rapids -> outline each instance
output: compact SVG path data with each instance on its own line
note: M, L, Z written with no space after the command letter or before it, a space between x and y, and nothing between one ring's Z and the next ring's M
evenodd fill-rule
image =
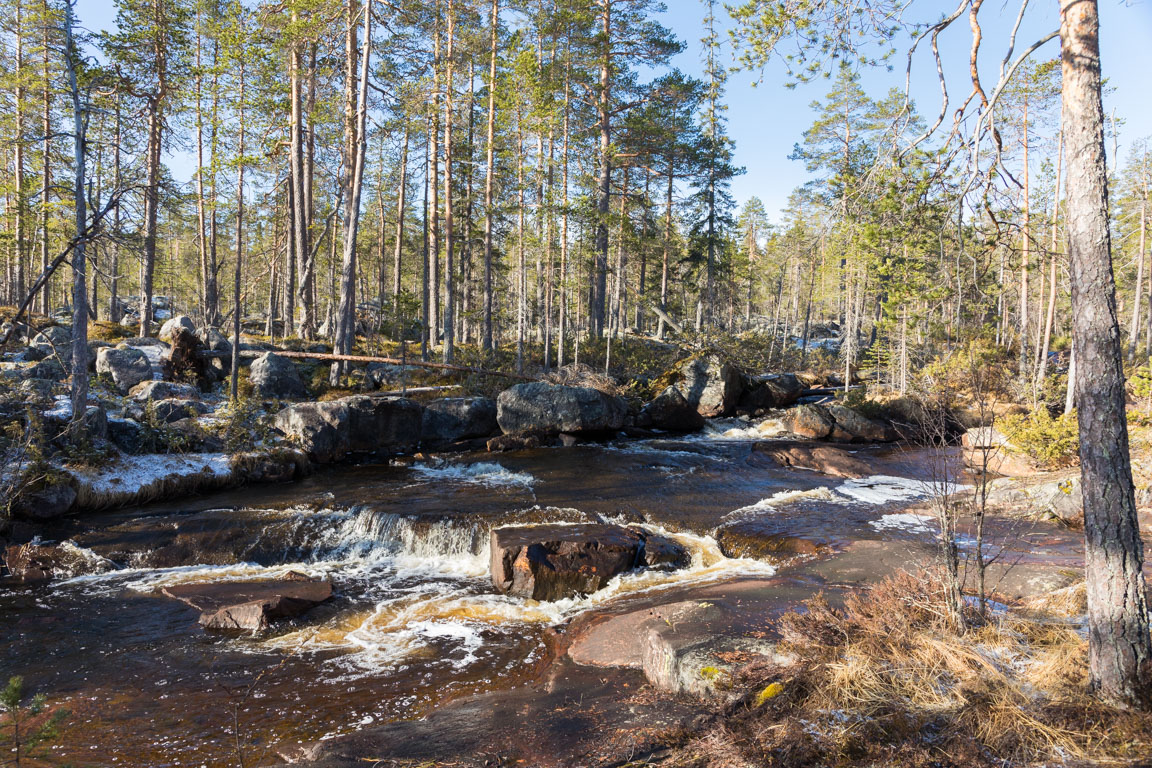
M752 448L775 428L720 423L691 439L635 441L498 455L467 455L334 467L293 485L251 488L65 521L52 535L121 565L117 571L42 585L0 587L4 675L22 674L30 687L70 712L49 752L53 761L90 765L190 766L236 764L237 743L251 764L274 759L278 748L353 731L365 725L421 716L446 699L529 681L548 662L556 634L576 615L662 590L775 573L783 562L725 555L717 543L718 528L733 528L754 537L800 536L834 545L855 539L934 535L933 521L900 511L932 492L921 457L894 449L861 449L878 476L848 481L778 467ZM693 555L690 568L626 573L592 596L543 604L496 594L488 580L488 534L502 524L630 522L678 539ZM298 619L255 636L211 634L197 626L195 610L158 595L160 587L183 582L268 578L292 570L331 577L337 597Z

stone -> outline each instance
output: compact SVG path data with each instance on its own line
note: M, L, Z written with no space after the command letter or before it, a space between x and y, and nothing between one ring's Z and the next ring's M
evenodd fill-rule
M296 367L291 361L272 352L267 352L252 363L250 371L251 382L258 397L280 399L299 399L307 396L307 390Z
M767 442L754 444L754 450L769 457L781 466L811 470L835 477L846 478L861 478L875 474L869 464L842 449L824 445Z
M263 631L274 621L300 615L330 598L332 594L332 583L325 579L313 580L305 576L290 574L287 578L237 582L224 582L177 585L163 588L162 593L166 596L180 601L200 611L199 623L207 629L253 631Z
M741 373L737 368L716 355L709 354L687 360L681 364L678 371L682 379L675 386L686 401L694 405L700 415L706 418L713 418L728 414L737 404L743 385Z
M97 352L96 367L97 373L107 376L111 379L113 384L122 394L126 394L137 385L153 378L151 366L147 356L137 348L123 345L113 348L102 348Z
M203 351L230 356L226 357L217 356L209 358L205 361L205 373L218 381L225 379L230 369L230 357L232 350L232 344L220 330L212 326L205 326L197 331L197 336L203 344Z
M407 452L415 449L420 439L423 410L420 404L406 398L394 397L373 397L361 395L344 398L339 401L347 410L348 450L352 452Z
M623 427L628 411L627 403L621 398L590 388L548 384L542 381L515 385L501 393L497 400L497 419L499 427L506 434L523 433L542 433L547 434L614 431Z
M196 381L208 387L216 377L214 371L210 374L211 367L202 356L203 343L193 331L183 326L177 326L169 335L170 346L165 352L161 360L161 365L165 379Z
M26 582L39 581L55 578L69 578L81 575L109 572L116 569L115 563L69 541L58 543L40 543L35 540L31 543L9 546L4 551L4 560L11 577Z
M133 387L129 393L132 399L139 403L146 403L151 401L172 399L191 400L198 400L200 396L199 390L193 385L165 381L149 380Z
M505 452L540 448L543 443L539 435L527 433L500 435L487 440L486 446L487 452Z
M34 335L30 341L30 346L37 348L47 356L54 356L64 363L69 363L72 358L72 334L70 329L63 326L49 326Z
M30 397L38 399L50 399L56 384L52 381L47 379L30 378L22 381L20 385L20 390Z
M18 491L11 500L10 510L13 517L36 521L49 520L67 515L71 510L77 498L77 491L70 480L50 474L48 478Z
M977 427L966 431L961 438L961 447L965 466L977 471L987 470L991 474L1009 477L1029 477L1039 474L1042 470L1038 464L1011 442L1007 436L993 427Z
M693 432L702 429L706 421L705 417L698 411L697 406L687 400L677 387L669 386L650 402L642 407L637 417L637 427L657 429L678 432Z
M648 535L641 529L602 524L512 526L494 529L491 533L490 569L493 585L502 593L540 601L553 601L579 595L587 595L602 589L617 575L647 564L645 554ZM671 540L661 538L654 546L652 562L673 565L686 562Z
M897 431L889 424L869 418L850 408L837 404L828 407L827 411L834 421L835 425L831 436L833 440L848 442L893 442L899 438Z
M832 433L834 426L834 422L829 414L822 406L806 404L797 406L788 410L782 420L785 427L789 432L798 436L817 440L828 438Z
M138 421L126 418L108 418L108 437L115 446L125 453L132 454L142 453L143 447L143 428Z
M63 436L67 433L72 417L71 403L66 400L57 400L57 407L43 413L43 423L45 430L49 437ZM104 409L95 405L89 405L86 409L84 420L84 426L89 436L93 438L105 438L108 432L107 421L107 415Z
M321 463L329 463L343 458L349 450L348 422L349 418L348 410L341 401L297 403L279 411L274 418L274 427L294 442L306 452L312 460Z
M36 379L47 380L55 382L63 381L67 377L67 373L59 360L51 358L42 360L21 370L19 376L20 380Z
M481 397L458 397L433 400L425 405L420 435L420 442L425 444L448 443L472 438L487 437L500 432L497 420L497 404L493 399Z
M791 373L784 373L749 378L738 401L738 410L754 413L765 410L780 409L793 404L798 400L805 389L804 385L796 375Z
M198 400L170 398L166 399L153 401L152 405L154 418L161 423L170 424L191 417L204 415L210 412L210 406Z
M184 315L177 315L164 322L158 334L158 338L171 344L178 329L183 329L194 335L196 331L195 325L191 319Z

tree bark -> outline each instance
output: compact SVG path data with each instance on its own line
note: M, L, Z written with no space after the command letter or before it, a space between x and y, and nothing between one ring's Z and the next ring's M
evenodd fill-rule
M1096 0L1061 0L1063 126L1068 156L1067 218L1071 271L1073 334L1077 359L1075 383L1079 420L1080 453L1085 525L1087 593L1089 610L1089 666L1092 689L1104 700L1121 707L1147 708L1152 696L1152 653L1143 570L1143 548L1136 514L1125 410L1125 388L1121 360L1122 353L1111 258L1099 48L1099 20Z
M72 2L64 2L65 20L64 24L66 71L73 112L74 172L73 196L76 245L72 257L73 279L71 390L72 417L70 430L74 438L85 436L85 421L89 386L88 363L88 322L86 276L86 244L83 234L86 229L86 126L87 122L86 107L82 99L77 79L77 69L82 62L73 37L74 11Z
M493 348L493 206L494 182L494 144L496 109L496 74L498 47L499 9L499 0L491 1L489 82L486 148L484 249L484 295L482 348L490 352Z

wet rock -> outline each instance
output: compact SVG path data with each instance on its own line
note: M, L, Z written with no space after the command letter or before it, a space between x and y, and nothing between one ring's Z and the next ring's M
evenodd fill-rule
M645 567L654 568L663 567L674 570L688 567L691 563L691 554L679 543L669 538L650 533L642 529L636 528L630 528L644 537L644 546L641 556L641 562Z
M517 385L501 393L497 400L497 418L500 429L506 434L521 433L543 433L547 434L614 431L623 426L628 410L626 402L621 398L606 394L592 388L557 385L539 382Z
M831 436L833 440L847 442L892 442L898 439L899 435L891 425L865 416L854 410L837 404L828 407L827 411L835 423Z
M267 352L251 364L251 381L258 398L295 399L306 397L307 391L296 367L291 361L272 352Z
M811 556L825 553L831 550L831 544L799 536L792 536L784 534L768 534L758 530L746 530L736 525L717 529L715 536L722 553L727 557L756 559L777 563L791 560L799 556Z
M419 404L406 398L388 397L352 396L339 401L348 411L348 450L354 452L408 452L416 447L420 439L423 408Z
M67 515L72 509L78 496L77 491L69 478L56 475L49 476L18 491L12 499L10 509L13 517L29 520L49 520Z
M200 396L199 390L193 385L164 381L150 380L134 386L130 392L131 399L139 403L146 403L152 401L175 399L186 400L198 400Z
M194 335L196 331L195 325L191 319L184 315L177 315L164 322L158 334L158 338L171 344L178 329L183 329Z
M152 407L154 418L161 423L170 424L183 419L204 415L210 412L210 406L198 400L174 398L153 401Z
M712 418L728 414L735 406L739 399L743 385L741 373L737 368L716 355L704 355L686 361L680 365L679 372L682 378L675 386L686 401L694 405L700 415L706 418Z
M804 391L804 385L796 375L791 373L784 373L749 378L738 401L738 410L754 413L759 411L784 408L796 402Z
M545 444L547 439L535 434L522 433L518 434L500 435L489 439L485 445L488 452L504 452L536 449Z
M500 592L528 599L552 601L578 595L590 594L603 588L614 577L631 569L645 565L646 533L639 529L599 524L515 526L494 529L491 534L491 553L490 568L493 584ZM673 564L681 561L675 552L676 543L661 538L652 555L654 562Z
M137 385L153 378L151 365L147 356L137 348L122 344L114 348L103 348L98 351L96 361L96 372L110 378L113 384L122 394L126 394Z
M754 449L772 459L781 466L812 470L831 476L845 478L860 478L874 474L870 465L847 451L829 446L805 444L769 443L756 443Z
M332 594L332 583L327 580L313 580L298 576L284 579L200 584L184 584L162 588L163 594L201 611L199 623L209 629L255 631L265 630L273 621L300 615L330 598Z
M282 449L271 453L244 453L233 456L232 463L239 478L245 482L258 483L273 483L290 481L306 475L310 468L307 455L299 449Z
M790 432L798 436L817 440L828 438L831 434L835 425L832 419L825 409L816 405L800 405L787 411L782 419L784 427Z
M459 398L444 398L431 401L425 405L420 436L421 443L431 444L453 442L470 438L487 437L499 431L496 402L490 398L476 397L463 397Z
M291 439L305 451L314 462L329 463L343 458L349 450L348 427L349 414L347 409L339 400L330 402L299 403L281 410L274 418L274 425L277 430Z
M53 578L68 578L87 574L108 572L116 568L114 563L69 541L58 543L39 543L35 541L27 544L8 546L4 552L4 560L11 577L25 582L46 580Z
M670 386L642 408L637 418L637 427L649 428L680 432L693 432L702 429L706 420L697 409L696 405L688 401L677 387Z

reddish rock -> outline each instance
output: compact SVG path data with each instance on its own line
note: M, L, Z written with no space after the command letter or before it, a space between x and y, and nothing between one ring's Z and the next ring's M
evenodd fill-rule
M183 584L163 588L162 593L201 611L199 623L208 629L226 629L256 631L266 629L273 620L297 616L330 598L332 594L332 583L327 580L314 580L300 574L291 573L284 578L254 581Z
M814 439L824 439L830 436L834 427L834 422L825 409L815 405L800 405L788 411L782 420L786 429L797 436Z
M868 464L847 451L830 446L805 444L780 444L768 442L755 444L755 450L768 456L781 466L806 469L841 478L859 478L868 476L874 473Z
M593 593L604 587L614 577L633 568L661 564L686 565L686 553L675 542L650 535L641 529L599 524L516 526L492 530L490 567L493 584L500 592L530 599L549 601Z

